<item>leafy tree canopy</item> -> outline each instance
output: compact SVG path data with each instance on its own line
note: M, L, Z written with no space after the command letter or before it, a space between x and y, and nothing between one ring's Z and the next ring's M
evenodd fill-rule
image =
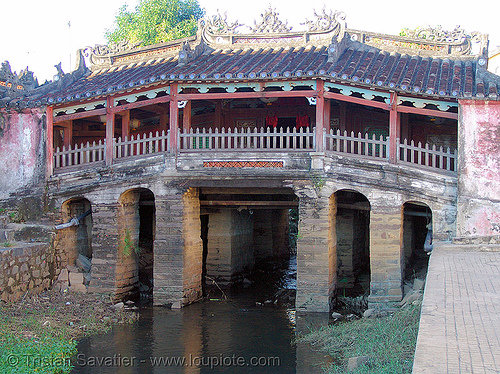
M169 41L194 35L197 29L197 21L204 16L204 11L200 6L197 0L140 0L134 11L129 11L127 5L122 6L119 10L115 18L114 27L106 31L105 36L108 43L117 43L121 41L128 41L132 43L142 42L142 45L149 45L157 43Z

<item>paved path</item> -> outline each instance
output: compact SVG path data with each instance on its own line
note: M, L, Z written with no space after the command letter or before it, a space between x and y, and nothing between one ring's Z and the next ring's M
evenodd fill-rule
M470 373L500 373L500 244L492 248L487 245L489 251L483 251L487 247L437 244L431 256L426 284L413 370L413 374Z

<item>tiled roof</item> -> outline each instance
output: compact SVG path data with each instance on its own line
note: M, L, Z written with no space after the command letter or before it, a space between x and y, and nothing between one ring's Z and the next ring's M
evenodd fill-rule
M455 53L465 49L462 38L456 43L449 44L360 32L343 28L337 22L330 30L311 32L307 34L289 33L264 35L258 34L226 34L219 36L211 34L206 24L195 38L149 47L120 51L107 51L103 54L91 56L96 63L92 68L92 72L57 90L36 99L38 103L56 104L81 100L153 85L164 84L174 81L229 81L309 79L319 78L382 90L390 90L418 96L424 95L439 98L478 98L499 99L500 78L486 71L487 51L475 55Z

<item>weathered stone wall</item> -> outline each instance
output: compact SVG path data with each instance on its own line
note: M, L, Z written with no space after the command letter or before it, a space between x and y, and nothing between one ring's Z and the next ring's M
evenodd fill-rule
M56 256L54 251L49 243L26 243L18 242L11 247L5 248L0 246L0 300L8 302L15 302L21 299L25 293L37 293L49 288L56 276L55 271Z
M459 156L458 171L459 175L458 192L458 210L457 229L458 237L491 236L500 234L500 102L494 101L479 101L465 100L460 102L461 108L459 122Z
M45 113L44 109L26 109L22 111L7 110L3 109L0 112L0 160L3 160L0 164L0 199L5 199L12 193L43 184L46 177L45 144Z

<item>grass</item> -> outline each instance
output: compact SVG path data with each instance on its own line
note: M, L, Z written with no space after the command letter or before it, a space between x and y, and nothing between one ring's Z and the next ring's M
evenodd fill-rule
M303 336L298 340L311 344L316 349L320 349L333 357L333 364L324 369L326 373L338 374L347 372L347 360L351 357L366 356L370 358L369 363L351 372L358 374L371 374L375 373L392 374L408 374L412 372L413 358L415 350L418 331L421 303L418 301L413 304L395 311L391 316L369 319L365 318L351 322L344 322L326 327Z
M6 374L29 373L54 373L61 374L70 372L72 368L71 358L76 352L76 341L69 336L64 328L52 329L47 324L43 326L40 319L30 313L21 313L18 318L12 318L0 308L0 372Z
M72 358L76 353L77 339L81 337L108 331L115 323L131 323L137 319L137 315L128 311L120 311L113 309L110 297L105 295L63 293L54 291L49 291L40 295L29 296L17 303L0 303L0 374L26 374L30 373L59 374L70 373L73 367Z

